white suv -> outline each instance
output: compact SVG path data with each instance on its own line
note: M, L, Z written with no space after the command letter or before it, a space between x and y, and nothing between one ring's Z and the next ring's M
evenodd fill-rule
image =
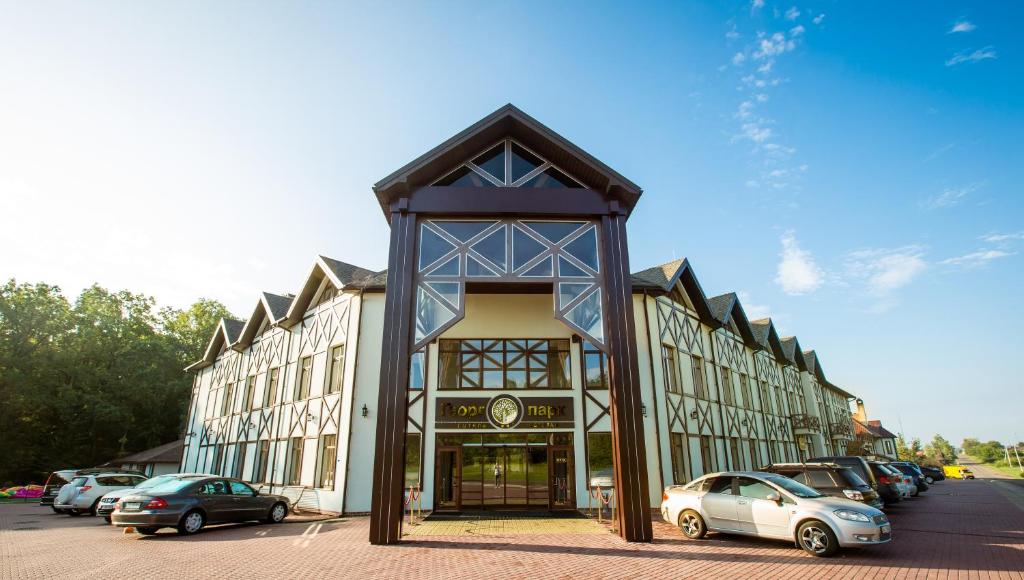
M95 515L101 497L109 492L120 489L131 489L146 480L144 476L112 472L89 475L76 476L69 484L62 487L54 501L54 508L75 516L87 513Z

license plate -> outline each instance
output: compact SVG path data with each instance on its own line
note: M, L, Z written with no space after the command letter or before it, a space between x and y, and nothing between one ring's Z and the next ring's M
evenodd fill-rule
M141 502L126 502L124 505L125 510L139 510L141 507Z

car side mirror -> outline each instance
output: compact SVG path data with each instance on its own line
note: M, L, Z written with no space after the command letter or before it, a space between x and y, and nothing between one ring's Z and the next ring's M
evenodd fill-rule
M781 495L777 492L771 492L767 494L766 499L773 502L777 503L781 503L782 499Z

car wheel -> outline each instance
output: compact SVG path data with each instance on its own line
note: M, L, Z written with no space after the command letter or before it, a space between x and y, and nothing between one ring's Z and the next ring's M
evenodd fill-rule
M282 501L274 504L270 510L265 522L273 524L280 523L284 520L288 513L288 508Z
M199 510L194 510L185 514L181 520L177 528L179 534L184 535L189 535L194 534L201 530L205 524L205 516Z
M838 551L839 547L838 541L836 535L827 524L817 520L812 520L802 524L798 529L797 536L800 547L810 554L817 557L827 557L832 556Z
M678 525L686 537L694 540L703 538L707 532L707 528L705 523L701 516L694 510L684 510L679 517Z
M51 509L57 514L64 514L65 512L65 510L63 509L52 506L51 505Z
M148 536L156 535L158 528L152 527L136 527L136 531L140 534Z
M926 483L930 485L934 483L935 480L930 476L927 476L925 479Z
M68 515L76 517L81 515L81 512L77 509L70 509L65 511Z
M111 516L105 516L102 518L106 521L105 522L109 524L113 522L112 521Z
M93 516L97 516L97 511L98 505L100 501L101 500L97 499L95 501L89 509L89 515Z

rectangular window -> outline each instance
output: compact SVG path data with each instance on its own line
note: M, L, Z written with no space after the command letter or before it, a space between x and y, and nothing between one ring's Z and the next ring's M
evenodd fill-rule
M421 444L422 438L420 433L413 433L411 432L406 434L405 451L405 488L416 486L422 489L420 473L421 465Z
M222 468L223 448L223 444L219 443L214 446L214 453L213 462L211 468L211 472L217 475L221 475Z
M224 416L229 415L233 410L234 387L234 383L228 383L224 390L224 398L222 402L222 406L221 415Z
M294 400L303 400L309 397L311 381L312 367L312 356L308 356L301 359L299 376L296 388Z
M234 458L234 461L232 473L232 477L238 479L242 479L247 455L247 443L243 442L236 443Z
M662 344L662 349L663 369L665 377L665 387L668 392L673 393L681 393L678 371L678 366L676 360L676 349L671 346Z
M256 382L256 376L252 375L247 378L245 391L242 409L246 411L252 410L254 401Z
M700 436L700 444L702 464L702 469L705 474L715 472L715 458L714 445L711 436L702 435L704 436Z
M320 437L318 448L318 460L317 464L316 487L323 489L333 489L336 469L337 451L337 434L325 434Z
M774 413L772 406L771 394L770 387L767 382L761 381L759 384L759 395L761 403L761 410L765 413Z
M588 389L608 389L608 365L607 356L599 349L588 341L583 341L585 377L585 384Z
M743 465L741 461L739 446L739 442L737 438L729 438L729 445L732 464L731 468L735 470L738 469L742 469Z
M251 481L258 483L267 482L267 472L269 460L270 441L263 440L257 443L257 461Z
M426 354L425 349L422 349L412 354L410 363L409 386L409 390L421 390L425 388L427 374L426 373Z
M269 371L267 378L267 383L264 395L263 407L268 407L276 404L279 381L280 368L274 368Z
M685 448L686 442L685 435L680 433L670 433L671 454L673 475L673 483L678 485L688 482L688 470L686 466L685 456Z
M610 480L614 478L614 462L613 457L611 433L598 433L592 432L587 435L588 468L590 481L596 478L606 478Z
M735 403L735 395L731 378L731 370L728 368L723 366L721 369L721 391L722 399L725 404L734 405Z
M295 486L300 485L302 466L304 442L303 438L299 437L294 437L289 440L288 453L288 464L286 474L285 484Z
M748 449L750 460L750 469L756 469L760 467L760 459L758 451L758 445L756 440L752 439L747 440L748 445Z
M570 389L569 341L564 339L481 339L467 340L440 340L440 389Z
M702 399L708 399L706 386L705 383L705 375L704 366L702 358L695 356L691 357L691 369L696 397Z
M330 351L330 363L326 393L329 394L341 392L342 388L344 371L345 345L341 344L333 347Z
M743 399L743 407L749 409L753 409L753 401L751 393L749 378L746 374L740 372L740 377L741 395Z
M776 385L773 389L774 390L776 407L776 414L783 416L787 414L783 403L782 388Z

